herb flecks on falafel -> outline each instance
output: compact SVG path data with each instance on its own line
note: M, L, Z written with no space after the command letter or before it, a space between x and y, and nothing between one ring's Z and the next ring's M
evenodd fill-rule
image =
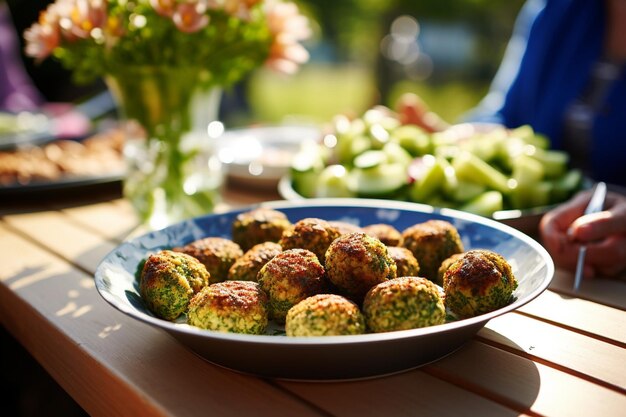
M402 233L403 241L402 245L412 252L420 265L420 275L436 283L438 269L443 261L455 253L460 253L464 251L463 243L457 230L449 221L435 219L416 224L406 229Z
M232 240L240 246L243 251L247 251L257 244L269 241L272 242L278 242L284 231L291 227L291 223L285 214L279 211L270 208L260 207L255 209L238 214L232 225Z
M284 323L288 310L296 304L306 298L326 291L328 286L325 276L325 270L314 253L305 249L290 249L280 253L262 267L258 274L258 281L264 291L268 294L270 301L270 317L279 323Z
M174 251L185 253L197 259L204 265L211 276L210 283L214 283L223 281L227 279L229 269L237 259L243 255L243 252L238 244L228 239L217 237L207 237L190 243L182 247L174 248Z
M356 304L342 296L334 294L319 294L307 298L292 307L287 313L285 328L287 336L323 336L363 334L366 330L364 317Z
M188 318L188 324L204 329L224 332L253 334L264 334L268 324L268 298L258 283L249 281L226 281L207 286L192 298L189 305Z
M341 236L331 243L326 254L326 270L328 278L340 291L357 302L362 301L363 297L371 287L382 282L396 277L397 266L389 254L386 246L379 240L360 232Z
M372 288L366 296L363 305L363 310L368 328L371 332L385 332L426 327L445 323L446 316L444 304L439 287L426 278L418 277L400 277L380 284Z
M467 318L490 312L510 304L513 298L513 291L519 286L508 262L499 254L489 250L474 249L467 252L449 266L443 276L443 287L445 294L445 301L446 307L460 318Z
M209 283L210 276L203 264L189 255L168 250L163 250L157 253L150 255L144 264L141 272L139 286L140 294L148 309L159 317L168 320L173 320L185 312L192 297Z

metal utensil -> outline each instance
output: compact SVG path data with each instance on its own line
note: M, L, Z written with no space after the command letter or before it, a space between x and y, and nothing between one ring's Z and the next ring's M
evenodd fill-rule
M585 215L595 213L602 211L606 195L607 188L605 182L598 182L595 188L591 198L584 212ZM578 291L582 278L583 268L587 247L584 245L580 247L577 261L577 265L575 273L574 290Z

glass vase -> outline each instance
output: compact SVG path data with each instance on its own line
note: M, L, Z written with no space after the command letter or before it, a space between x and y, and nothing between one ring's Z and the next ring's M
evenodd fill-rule
M222 89L210 83L210 73L198 68L157 67L124 67L109 74L106 81L118 105L125 133L125 154L127 166L127 173L123 184L124 196L131 202L143 224L151 229L159 229L178 221L211 212L219 201L223 177L222 167L214 149L216 137L221 133L222 125L217 121Z

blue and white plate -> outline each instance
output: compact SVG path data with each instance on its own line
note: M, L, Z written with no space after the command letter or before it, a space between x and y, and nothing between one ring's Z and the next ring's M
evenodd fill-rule
M149 254L162 249L182 245L207 236L231 237L231 225L236 216L252 207L220 214L213 214L180 223L159 231L151 232L121 245L105 257L97 269L95 277L96 286L102 297L114 307L133 318L166 331L208 361L241 372L275 378L321 380L364 378L393 373L417 367L441 358L453 352L465 343L491 319L520 307L535 298L547 288L554 274L554 262L541 245L526 235L508 226L490 219L449 209L437 209L419 204L381 200L353 199L311 199L303 201L279 201L260 204L285 213L292 222L308 217L345 221L362 226L375 223L387 223L399 230L430 219L448 220L458 229L467 250L479 248L497 251L509 261L519 283L513 303L496 311L472 318L425 328L393 332L349 336L295 337L264 335L250 335L214 332L160 319L148 311L139 296L136 275L139 265Z

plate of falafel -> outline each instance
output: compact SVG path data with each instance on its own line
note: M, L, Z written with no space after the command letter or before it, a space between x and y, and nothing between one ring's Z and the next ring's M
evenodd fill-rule
M375 377L405 371L439 359L457 350L491 319L521 307L546 289L554 274L554 263L543 247L527 235L494 220L463 212L412 203L378 200L350 199L311 199L304 202L274 201L218 214L204 215L127 241L108 254L98 266L95 277L97 290L109 304L131 317L164 330L206 360L229 369L265 377L304 380L339 380Z

